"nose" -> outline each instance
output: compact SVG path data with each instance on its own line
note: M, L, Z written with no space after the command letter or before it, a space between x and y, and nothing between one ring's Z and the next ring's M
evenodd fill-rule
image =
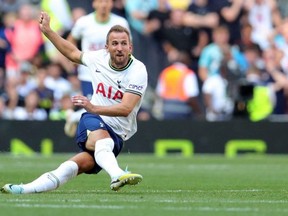
M117 47L117 51L122 51L122 49L123 49L121 44L118 44Z

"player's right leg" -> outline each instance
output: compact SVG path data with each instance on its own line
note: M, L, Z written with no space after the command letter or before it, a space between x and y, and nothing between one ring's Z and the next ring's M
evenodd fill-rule
M79 174L80 174L89 170L96 164L92 156L85 152L83 152L78 154L69 160L63 163L56 169L52 171L43 174L32 182L25 184L6 184L0 189L2 193L19 194L37 193L49 191L56 189Z

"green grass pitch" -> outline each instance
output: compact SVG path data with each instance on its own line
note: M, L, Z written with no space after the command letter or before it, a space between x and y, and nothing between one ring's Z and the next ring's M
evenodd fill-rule
M104 171L97 175L81 175L54 191L36 194L20 195L0 194L0 215L11 216L32 216L52 215L71 216L87 215L148 216L211 216L245 216L249 215L266 216L288 216L288 191L287 187L288 177L288 156L284 155L241 155L236 158L229 159L221 155L196 155L190 158L184 158L174 153L162 158L158 158L151 154L122 154L118 158L121 167L129 166L129 170L137 172L143 175L144 179L139 185L123 187L119 192L112 192L109 187L110 179ZM1 186L7 183L26 183L37 177L44 172L54 169L63 161L69 158L72 154L55 154L50 157L37 156L29 157L19 156L15 157L8 154L0 154L0 182Z

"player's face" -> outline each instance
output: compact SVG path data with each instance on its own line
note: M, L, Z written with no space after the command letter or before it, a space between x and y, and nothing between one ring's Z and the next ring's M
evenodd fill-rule
M110 14L111 11L113 6L113 1L111 0L94 0L93 3L93 7L97 13L100 13L102 17L103 16Z
M112 32L109 36L108 44L106 46L107 49L110 54L112 67L113 66L117 68L122 68L126 66L129 60L130 56L129 56L132 50L132 46L129 39L128 35L124 32Z

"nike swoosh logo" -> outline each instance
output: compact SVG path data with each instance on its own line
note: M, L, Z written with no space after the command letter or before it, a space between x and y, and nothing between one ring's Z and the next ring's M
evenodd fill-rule
M95 72L97 73L101 73L101 71L97 69L96 70Z

